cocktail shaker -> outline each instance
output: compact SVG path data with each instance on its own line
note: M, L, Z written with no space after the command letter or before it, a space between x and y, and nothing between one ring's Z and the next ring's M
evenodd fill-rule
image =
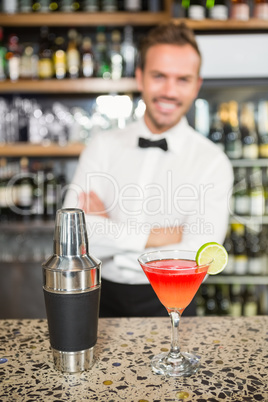
M101 281L101 261L89 254L88 249L88 240L84 212L79 209L67 209L57 210L54 235L54 254L42 264L43 272L43 285L51 348L52 348L55 368L63 372L73 373L83 371L91 368L94 362L94 348L97 338Z

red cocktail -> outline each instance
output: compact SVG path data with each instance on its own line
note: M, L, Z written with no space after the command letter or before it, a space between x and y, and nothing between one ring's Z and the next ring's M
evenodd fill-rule
M198 370L200 363L200 358L192 354L180 352L178 340L178 328L181 315L193 298L202 282L209 268L210 261L206 265L198 266L195 261L196 253L192 252L175 250L163 250L151 252L141 255L138 260L160 301L166 308L171 318L172 324L172 336L171 349L169 353L163 353L153 358L151 363L153 371L157 373L172 376L187 376L192 374Z

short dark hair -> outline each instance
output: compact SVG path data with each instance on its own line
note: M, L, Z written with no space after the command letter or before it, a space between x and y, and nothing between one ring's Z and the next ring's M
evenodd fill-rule
M188 44L192 46L199 56L201 61L201 55L194 33L192 29L187 26L184 22L178 24L172 23L167 23L161 24L156 27L150 30L148 34L143 37L141 41L138 60L138 66L143 70L145 65L146 57L147 52L149 48L155 45L162 44L167 44L174 45L183 46Z

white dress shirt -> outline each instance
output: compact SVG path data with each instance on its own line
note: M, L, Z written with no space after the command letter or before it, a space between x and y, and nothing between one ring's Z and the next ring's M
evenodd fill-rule
M229 216L229 202L232 190L233 176L232 166L224 153L214 144L189 126L185 117L176 126L162 134L152 134L142 119L129 125L123 130L117 129L95 135L80 157L79 163L65 200L65 207L78 207L78 196L80 192L95 191L106 206L110 219L99 216L86 215L90 249L95 256L102 260L102 277L108 280L121 283L136 284L149 283L137 261L138 256L144 252L150 229L162 227L183 226L183 237L181 243L170 245L164 248L170 249L174 248L197 251L202 244L209 241L224 242ZM138 148L138 137L142 137L154 140L166 137L168 145L168 152L157 148Z

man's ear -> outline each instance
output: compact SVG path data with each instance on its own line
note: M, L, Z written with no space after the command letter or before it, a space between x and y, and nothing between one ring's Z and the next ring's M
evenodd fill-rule
M143 89L143 82L142 84L143 78L143 73L140 67L137 67L135 71L135 75L138 89L141 93Z

